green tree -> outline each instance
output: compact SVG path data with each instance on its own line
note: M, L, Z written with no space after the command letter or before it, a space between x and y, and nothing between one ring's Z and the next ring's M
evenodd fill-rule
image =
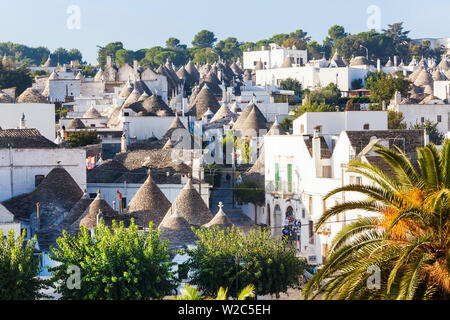
M229 288L231 297L237 297L239 292L249 284L254 284L258 295L274 294L278 296L281 292L285 292L290 288L298 288L300 284L300 277L303 273L305 266L305 260L297 257L295 248L287 246L287 240L272 239L270 230L266 228L254 229L245 234L235 227L224 230L215 227L210 229L204 228L194 231L199 239L196 248L187 250L189 257L188 264L192 274L191 284L196 286L205 296L215 296L217 289L221 286Z
M394 47L395 53L398 56L403 59L408 59L409 48L409 44L412 40L408 37L409 31L405 31L403 26L403 22L399 22L397 23L389 24L387 29L383 30L383 33L392 39Z
M38 277L40 270L38 258L34 256L34 251L36 247L36 237L25 242L25 238L26 232L24 231L21 236L15 236L12 228L5 237L1 228L0 230L0 300L35 300L47 297L40 291L47 288L47 282Z
M340 39L347 37L348 35L345 31L344 27L337 25L333 25L328 31L328 35L324 41L323 45L323 49L326 53L326 57L329 58L331 57L332 50L334 47L337 40Z
M281 81L279 85L281 89L286 90L294 91L295 97L291 98L290 96L289 98L289 104L295 104L299 102L299 100L303 93L302 86L300 82L296 80L291 78L287 78L287 79Z
M367 77L365 82L366 84L366 88L372 92L370 97L371 101L378 104L378 109L382 109L381 108L383 101L388 104L393 97L396 91L400 92L402 96L407 96L409 91L411 88L411 82L404 77L402 73L392 74L386 74L382 71L380 72L370 73Z
M219 60L219 55L215 52L213 48L205 47L207 48L201 48L197 50L195 50L193 55L194 57L193 62L203 64L209 63L213 63Z
M80 147L100 143L101 141L98 135L97 131L81 130L82 131L69 132L68 135L67 139L69 147L72 148Z
M410 128L413 129L421 129L421 130L425 129L429 137L430 142L435 143L433 144L440 145L441 144L445 137L443 133L440 132L438 128L437 129L438 124L437 122L433 122L429 120L427 120L423 123L418 123L417 120L415 124L410 124Z
M166 44L166 48L173 49L179 48L178 47L180 43L180 40L176 38L172 37L168 38L168 39L165 44Z
M224 40L219 41L216 45L216 47L215 47L219 54L222 58L223 59L229 63L231 63L242 55L240 48L241 43L239 43L237 39L233 37L229 37Z
M315 41L312 41L308 43L306 48L308 51L309 58L314 59L319 59L323 57L324 49L319 43Z
M450 250L450 212L449 199L450 177L450 143L447 139L439 152L432 143L418 150L418 170L404 154L380 146L376 146L376 152L389 165L389 169L380 168L359 160L352 161L349 166L349 171L363 176L371 182L366 185L349 185L333 190L325 198L344 192L355 192L368 198L362 201L347 201L326 211L319 220L315 230L319 228L329 219L349 210L361 210L378 214L377 217L365 217L345 226L334 239L326 263L305 287L304 294L307 298L312 298L322 292L325 299L399 299L403 300L422 299L450 299L450 274L449 270ZM367 284L377 267L380 272L379 289L370 288Z
M262 187L255 182L251 181L246 181L248 182L243 182L236 186L234 190L235 195L238 202L243 203L249 203L253 204L254 208L254 221L256 225L258 223L257 214L257 206L263 206L265 202L265 192L264 187Z
M91 78L95 76L97 72L97 70L94 66L88 65L84 65L81 70L82 74L86 77L90 77Z
M351 84L352 89L355 90L361 89L363 86L363 80L360 78L356 79L354 79Z
M115 59L115 55L118 50L124 49L123 44L122 42L111 42L113 43L109 43L104 47L100 47L98 51L98 55L97 59L99 64L102 69L106 66L107 56L111 56Z
M303 105L297 106L292 107L291 111L293 111L294 115L293 114L292 119L294 119L302 115L307 112L333 112L337 111L337 107L335 106L326 104L322 102L320 105L317 101L315 102L311 102L310 100L306 100L306 101Z
M0 61L0 89L10 88L12 87L16 87L16 96L20 95L24 90L32 86L33 81L33 77L31 75L31 71L25 65L17 69L8 69L4 68L2 63Z
M119 66L120 67L126 64L133 65L134 57L134 51L131 50L121 49L115 53L115 61L118 67Z
M112 228L106 227L102 221L95 229L93 238L87 228L82 227L80 232L75 238L63 230L63 236L56 240L60 249L51 248L54 254L54 260L61 264L51 269L54 275L52 279L58 293L62 294L62 299L115 300L125 300L160 299L171 294L177 286L177 282L171 269L174 264L170 258L167 241L162 242L159 231L150 224L150 230L146 233L140 232L132 220L130 227L126 229L122 221L119 226L114 220ZM68 270L74 266L80 268L80 280L79 289L73 290L66 285L72 275Z
M406 129L406 122L403 121L404 119L403 113L390 110L388 112L388 129L392 130L401 129Z
M334 83L330 83L327 87L320 89L311 91L308 96L311 102L315 102L327 104L338 104L339 98L341 97L341 93L338 87Z
M195 47L203 48L212 47L217 40L213 32L206 30L202 30L194 36L194 40L192 41L192 45Z

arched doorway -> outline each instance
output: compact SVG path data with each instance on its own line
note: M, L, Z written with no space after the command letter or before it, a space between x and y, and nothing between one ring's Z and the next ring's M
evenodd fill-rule
M286 210L285 218L294 218L294 211L292 207L290 205Z

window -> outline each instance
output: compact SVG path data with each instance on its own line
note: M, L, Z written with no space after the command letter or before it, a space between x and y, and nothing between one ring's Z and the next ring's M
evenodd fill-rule
M305 219L306 213L305 214L305 210L306 209L302 208L302 218Z
M363 129L366 130L370 130L370 124L366 123L365 125L364 123Z
M322 169L322 174L323 178L331 178L331 166L323 166Z
M35 187L36 187L44 180L45 176L43 175L36 175L35 178Z
M97 195L97 193L89 193L90 200L91 199L95 199Z
M292 164L288 164L287 168L287 172L288 178L287 176L288 182L288 193L292 193Z
M425 121L424 117L421 117L421 123L424 123Z
M125 111L124 116L129 116L129 114L130 113L126 112Z
M257 62L255 61L254 61L253 64L255 67Z
M95 124L91 124L90 127L95 127Z
M126 197L122 197L122 208L125 209L126 209L127 205L127 198Z
M313 199L312 195L309 195L309 200L308 198L309 206L309 215L312 216L313 214Z
M350 176L349 179L350 184L355 185L361 185L362 183L362 178L360 177L354 176Z
M314 244L314 223L313 221L309 221L309 242L310 244Z
M275 191L279 191L279 165L277 162L275 165Z
M442 122L442 117L443 116L439 115L437 117L437 122L440 122L438 123Z
M300 127L300 132L303 133L304 133L304 126L302 123Z

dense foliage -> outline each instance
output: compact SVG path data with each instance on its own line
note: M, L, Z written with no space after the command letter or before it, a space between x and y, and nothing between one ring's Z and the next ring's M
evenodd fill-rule
M87 228L81 226L81 232L76 236L71 236L64 231L63 236L57 239L57 243L60 249L51 248L55 255L53 259L62 264L50 270L55 273L52 279L56 286L57 292L61 294L63 299L125 300L160 299L171 294L177 286L177 281L171 271L173 264L169 255L168 243L161 240L159 231L151 225L148 233L138 232L138 227L133 223L126 229L123 223L117 224L114 220L112 228L107 227L102 222L95 228L93 238ZM72 269L74 265L80 268L80 280L78 288L72 278L72 273L67 271Z
M72 61L82 62L82 53L77 49L68 50L61 47L56 49L52 54L46 47L40 46L35 48L20 44L8 42L4 42L0 44L0 53L1 57L5 56L19 62L23 65L39 66L46 62L47 58L50 56L55 66L58 61L61 64L68 64Z
M396 91L400 92L403 97L407 96L411 88L411 82L407 79L406 79L402 73L392 74L386 74L382 71L380 72L370 73L366 79L366 88L372 92L370 97L371 101L378 104L377 109L381 110L382 105L383 101L388 105L390 101L393 97Z
M217 228L208 229L204 228L194 231L199 238L196 248L187 250L189 257L188 263L192 273L190 284L196 286L205 296L214 296L220 286L229 288L231 296L236 297L239 291L249 284L255 285L257 295L278 294L286 291L290 288L297 288L300 284L300 277L303 273L305 261L297 257L295 248L288 247L286 242L279 239L272 239L270 230L264 228L249 231L247 235L234 227L223 231Z
M30 70L23 66L17 69L7 68L3 66L2 62L0 62L0 89L3 89L15 87L16 89L16 96L20 95L26 88L31 87L33 82Z
M402 112L398 112L391 110L389 110L388 113L388 129L393 130L405 129L408 127L407 126L406 122L403 121L404 119L403 113Z
M129 60L133 57L144 66L156 67L168 61L178 65L184 64L190 59L197 63L213 63L220 58L230 63L243 57L243 52L249 50L260 50L263 46L267 47L272 43L288 48L295 47L302 50L308 50L309 59L329 58L337 51L342 56L349 61L352 56L366 55L366 50L362 46L368 48L369 58L373 60L380 58L382 63L386 63L390 57L396 55L408 62L414 57L433 57L440 61L442 55L445 51L443 47L432 49L428 40L421 44L414 44L408 36L409 32L404 30L403 23L394 23L381 32L371 31L354 34L348 34L342 26L334 25L328 30L328 35L322 44L311 39L307 32L301 29L288 33L275 34L269 38L253 42L242 42L234 37L228 37L218 42L214 33L208 30L202 30L194 36L191 47L181 43L179 39L171 37L165 42L165 47L157 46L151 48L138 50L133 52L128 50L120 52L118 58L117 51L125 49L121 42L110 43L99 50L98 59L100 66L104 67L107 55L111 55L123 64L124 56Z
M326 299L450 299L450 141L446 140L440 151L432 144L418 150L418 170L404 154L380 146L376 146L376 153L386 161L390 168L383 169L358 160L350 162L349 171L366 177L371 183L366 185L349 185L331 191L326 198L342 192L356 192L366 197L364 201L347 201L326 211L319 220L316 228L319 228L330 219L348 210L358 210L377 214L362 218L344 227L334 239L326 263L307 285L304 291L306 298L313 298L316 294L323 293Z
M425 129L429 137L430 142L435 143L433 144L439 145L441 144L445 137L443 133L440 132L438 128L437 129L438 124L437 122L433 122L429 120L425 120L425 122L423 123L419 123L417 122L413 124L410 124L410 128L413 129Z
M228 300L228 289L225 289L221 286L218 291L215 299L208 297L204 299L198 289L186 284L184 288L180 289L181 295L176 295L175 300ZM249 298L254 298L254 285L249 285L240 291L238 295L237 300L245 300Z
M0 300L34 300L47 297L39 292L46 287L46 282L38 277L40 269L38 257L33 256L36 245L36 238L29 240L25 243L25 230L22 235L16 237L12 228L5 237L1 228L0 230Z
M97 131L81 130L82 131L69 132L67 135L67 139L69 147L74 148L79 147L96 144L101 142L101 141L97 133Z

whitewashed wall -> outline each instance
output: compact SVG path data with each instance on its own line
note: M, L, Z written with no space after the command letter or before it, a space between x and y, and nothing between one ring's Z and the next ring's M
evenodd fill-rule
M35 188L35 175L41 175L46 176L51 170L57 167L57 161L60 161L60 165L68 172L82 189L86 188L86 151L83 149L62 149L56 148L54 149L12 149L11 154L9 149L0 149L0 179L1 183L0 194L0 201L4 201L21 194L32 192ZM13 166L11 168L11 159Z
M43 136L52 141L55 139L55 104L25 103L0 103L0 127L3 129L10 129L18 127L23 113L26 119L26 126L29 128L36 128Z
M138 140L144 140L150 138L154 135L156 138L161 139L165 134L170 126L174 122L175 117L124 117L124 122L129 122L129 136L132 137L136 136ZM180 121L188 128L188 121L187 117L179 117Z

